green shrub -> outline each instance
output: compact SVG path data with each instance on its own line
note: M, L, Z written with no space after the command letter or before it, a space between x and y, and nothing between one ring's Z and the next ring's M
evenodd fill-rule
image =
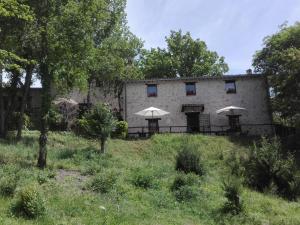
M186 185L184 185L177 190L173 192L175 197L177 201L182 202L188 202L194 200L195 200L198 195L198 191L195 187Z
M244 174L246 182L249 186L259 191L263 191L269 188L272 183L275 185L277 194L289 200L295 200L300 193L300 176L298 175L296 163L294 158L292 155L284 156L282 150L281 145L278 139L267 140L267 139L263 137L260 148L256 145L250 149L250 154L248 159L244 162L245 170Z
M20 112L13 112L9 123L9 129L11 130L15 130L17 129L20 116ZM26 114L24 112L23 117L23 129L26 130L30 130L28 129L32 128L32 123L30 117Z
M172 185L171 186L171 191L173 192L178 190L183 186L191 186L197 183L197 178L194 174L190 173L191 174L180 174L176 176L174 180Z
M45 202L36 186L30 185L28 185L19 192L15 200L12 204L11 207L11 213L17 216L22 216L28 218L36 218L40 216L44 215L46 209L45 206Z
M2 166L8 163L9 161L9 159L5 154L1 153L0 154L0 166Z
M117 122L116 122L115 126L115 130L113 134L113 137L124 139L127 137L128 131L128 123L125 121L119 121Z
M138 187L146 189L154 187L154 177L151 172L151 171L140 169L138 170L136 170L133 175L132 182L136 187Z
M240 180L234 177L231 178L230 178L225 182L223 182L223 185L224 195L227 201L225 203L222 209L223 212L226 213L230 213L234 215L236 215L243 211L243 207L242 202L240 197L241 189L241 184Z
M67 125L65 121L64 120L63 116L59 110L58 110L57 106L53 105L52 105L50 110L49 111L47 116L47 120L49 127L50 130L56 131L60 131L65 130L67 129Z
M202 162L201 161L200 153L190 145L186 144L183 148L178 154L176 158L176 170L186 172L184 173L188 173L192 172L200 176L204 174L204 167Z
M186 174L182 173L184 174L180 174L175 178L173 183L170 188L174 195L177 201L182 202L186 201L184 202L190 201L196 198L198 194L199 190L197 187L197 181L198 177L194 174L190 173L191 174Z
M101 173L103 174L99 174L94 177L89 185L89 188L93 191L101 193L107 193L111 190L112 190L117 180L117 178L115 174L113 173Z
M97 138L100 142L101 147L99 152L101 153L105 153L106 151L106 142L107 140L110 136L115 123L116 122L110 109L107 104L98 104L94 106L82 116L82 119L79 119L77 123L79 123L84 132L88 134L88 136L95 138Z
M0 181L0 192L1 196L12 196L14 193L17 186L17 181L18 179L14 176L13 175L8 177L6 176L2 177Z
M48 178L47 174L46 174L42 172L38 174L37 179L37 180L39 184L43 184L47 182L48 180Z

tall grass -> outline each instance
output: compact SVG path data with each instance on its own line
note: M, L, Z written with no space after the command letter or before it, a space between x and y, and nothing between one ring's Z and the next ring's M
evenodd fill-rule
M289 202L275 196L256 192L241 186L241 198L243 202L243 212L234 216L222 212L223 207L227 200L224 196L223 183L223 176L231 174L228 162L232 152L237 152L241 155L248 152L248 142L243 143L224 137L219 137L196 135L155 135L147 140L109 140L107 155L97 155L98 142L81 138L69 133L50 133L49 139L48 160L49 169L41 173L35 166L38 147L38 132L25 132L25 138L21 143L5 142L0 142L0 155L1 159L0 175L6 175L15 168L19 178L14 196L24 187L33 183L38 186L45 202L46 211L43 215L31 220L11 215L8 212L14 198L0 195L0 224L23 225L39 224L43 225L58 224L125 224L129 225L140 224L166 224L174 225L189 224L193 225L206 224L300 224L300 202ZM188 143L196 147L201 155L201 160L205 165L205 173L202 177L194 175L190 178L184 178L185 188L177 196L172 189L174 182L182 174L175 170L176 157L181 149L182 145L188 138ZM88 187L94 181L94 187L101 187L99 192ZM107 186L107 191L101 192L102 184L113 184ZM114 174L113 182L104 177Z

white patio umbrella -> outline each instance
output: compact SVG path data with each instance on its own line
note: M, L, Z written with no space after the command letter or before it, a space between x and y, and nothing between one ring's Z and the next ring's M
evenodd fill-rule
M234 106L229 106L224 108L223 108L216 111L217 114L225 113L229 112L233 114L235 113L233 112L240 111L244 111L247 109L245 108Z
M147 117L162 116L169 114L169 112L165 111L164 110L153 107L148 107L150 108L147 108L136 113L134 114Z
M71 99L63 98L58 98L56 99L52 102L56 105L64 104L74 106L72 105L76 105L78 104L75 100Z

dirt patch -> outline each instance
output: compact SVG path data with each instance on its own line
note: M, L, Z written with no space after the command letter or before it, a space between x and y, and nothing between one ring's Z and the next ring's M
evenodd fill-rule
M79 171L73 170L69 170L59 169L55 178L62 186L69 187L71 188L72 187L76 189L81 189L79 190L83 191L85 184L89 177L87 176L83 176Z

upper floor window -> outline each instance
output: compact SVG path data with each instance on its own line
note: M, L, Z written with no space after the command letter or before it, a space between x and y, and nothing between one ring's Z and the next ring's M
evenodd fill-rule
M186 94L187 96L196 95L196 84L194 83L186 83Z
M147 96L150 97L157 97L157 85L155 84L148 84L147 87Z
M229 81L225 81L225 87L226 93L236 93L236 85L234 80L227 80Z

